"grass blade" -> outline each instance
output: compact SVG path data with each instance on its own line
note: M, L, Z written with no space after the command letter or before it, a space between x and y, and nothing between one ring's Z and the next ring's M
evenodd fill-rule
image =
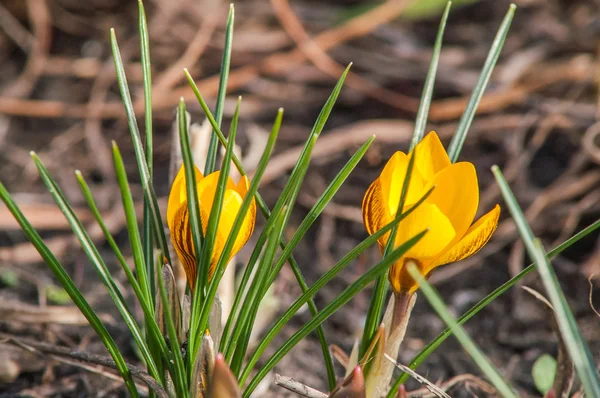
M515 285L527 275L535 269L535 265L531 264L518 274L497 288L481 300L474 306L456 320L461 325L465 323L483 309L494 300ZM410 362L409 367L414 370L452 334L451 329L447 328L444 331L424 347ZM591 233L600 228L600 219L595 222L556 247L548 253L548 257L552 258L558 255ZM403 372L396 380L392 388L386 398L392 398L396 396L400 385L408 379L409 375Z
M295 302L276 322L262 340L250 359L240 379L241 383L243 383L264 351L269 345L272 340L278 333L281 329L304 304L340 272L369 247L376 243L379 238L383 236L400 222L419 206L431 193L431 188L421 199L405 212L401 214L388 224L375 233L364 240L348 253L334 266L322 276L308 289Z
M160 292L160 296L163 304L164 315L166 322L166 328L169 339L174 365L175 373L172 378L177 392L177 397L185 398L189 397L189 391L186 372L180 344L179 343L179 335L174 323L170 306L168 305L169 301L161 268L163 257L159 250L155 264L155 268L160 271L157 272L158 278L158 287Z
M151 180L153 175L153 153L152 88L149 36L146 15L142 0L138 0L138 18L140 37L140 48L144 94L145 116L145 156L147 163L148 170ZM152 222L150 218L150 206L144 197L143 224L143 243L145 264L146 264L152 301L156 295L155 286L153 252L153 229Z
M9 210L13 215L28 239L34 246L44 261L52 271L59 282L96 332L114 360L117 368L123 379L130 395L137 398L139 395L134 381L122 355L111 336L106 329L94 311L90 306L65 270L63 266L45 244L37 232L21 211L2 183L0 181L0 198L5 204Z
M346 77L352 64L350 63L336 84L330 96L323 107L311 132L307 144L314 138L318 137L322 131L341 90ZM198 89L193 79L187 70L184 70L189 83L210 123L222 144L226 146L227 142L216 121ZM318 326L317 330L326 366L329 388L333 389L336 383L332 357L329 351L322 327ZM302 275L299 266L292 255L288 261L292 269L302 291L306 290L307 286ZM271 212L263 199L257 191L255 197L259 208L267 220L270 216ZM240 161L235 154L231 157L234 164L242 176L247 175ZM317 310L312 299L308 303L311 314L315 314ZM290 181L295 174L297 167L295 167L290 177ZM280 243L280 247L285 248L285 243L282 239ZM305 156L306 146L299 158Z
M139 327L134 317L131 313L122 295L104 261L94 244L62 192L41 161L33 151L31 155L38 170L41 178L51 194L54 200L64 215L90 261L96 270L118 310L122 316L132 335L143 357L147 364L149 372L155 379L160 379L160 374Z
M476 85L470 97L465 110L461 117L456 131L448 149L448 154L451 162L455 163L458 159L471 124L474 118L479 103L482 97L495 65L498 59L503 45L508 33L516 8L516 4L511 4L508 11L503 20L497 33L487 57Z
M286 245L270 273L269 280L267 284L267 288L273 283L277 275L285 263L293 252L294 248L298 245L305 235L308 230L313 224L334 196L363 157L376 136L373 136L362 145L349 160L327 187L315 203L296 230L293 236ZM265 289L263 296L266 292Z
M389 286L389 281L387 275L382 275L377 280L369 305L359 352L359 357L362 358L376 333L378 328L382 321L385 301ZM415 161L416 155L414 151L410 157L401 192L396 214L401 213L404 207ZM391 231L383 253L383 257L387 256L394 247L396 238L397 228L393 228Z
M387 272L388 268L396 261L420 239L428 231L423 231L400 246L387 256L378 264L372 268L360 277L346 289L336 298L292 336L274 353L264 366L260 369L244 391L243 397L248 398L258 384L272 369L279 361L286 354L299 342L336 311L370 283L383 273ZM242 377L240 384L245 380Z
M573 314L567 302L554 270L547 257L540 240L535 238L526 218L509 186L498 167L494 166L492 170L526 248L536 266L546 290L549 300L554 307L559 328L579 378L583 386L587 396L594 397L600 396L600 382L596 370L596 365L591 355L588 347L580 332Z
M350 64L346 69L338 81L326 103L322 109L309 137L313 135L320 135L325 124L338 97L348 72L352 64ZM202 96L195 82L187 69L183 69L187 79L198 101L214 131L222 145L226 148L228 141L211 112L206 102ZM237 169L242 176L247 175L238 157L233 153L232 160ZM270 213L264 201L257 192L257 199L260 208L267 219L268 217L267 213Z
M136 271L139 285L144 295L144 301L149 304L155 302L151 295L151 289L144 259L143 250L138 227L134 204L126 173L124 164L118 147L113 140L113 155L115 170L121 193L121 197L125 213L129 239L133 254Z
M279 109L277 116L274 123L266 145L249 188L248 192L242 203L240 210L224 248L223 252L229 254L235 241L233 237L238 235L240 229L244 218L256 193L261 180L269 161L282 123L283 109ZM249 267L247 267L240 285L238 289L226 324L222 335L221 344L219 348L220 352L226 352L226 344L230 341L233 324L239 313L249 277L250 277Z
M204 265L206 269L203 269L201 282L207 283L208 279L209 267L213 252L213 248L216 241L217 230L222 210L223 200L227 183L229 179L229 174L231 163L231 158L235 145L235 139L237 131L241 101L241 97L239 97L235 112L233 117L229 135L226 150L219 175L218 183L208 221L207 229L200 264ZM228 264L220 264L223 268Z
M205 293L204 289L205 283L202 276L207 272L201 268L201 255L203 246L204 234L201 225L201 219L196 179L196 169L192 151L188 128L186 108L183 98L181 98L179 104L177 112L177 118L180 144L185 176L187 203L194 250L196 254L196 261L197 279L194 284L196 288L195 294L199 294L202 299ZM189 281L190 287L193 282Z
M459 325L433 287L428 283L414 264L408 264L408 270L411 276L418 282L420 289L423 293L440 318L448 325L457 339L473 360L499 392L501 396L508 398L516 398L514 391L506 382L500 373L489 360L480 350L463 328Z
M146 300L138 282L126 261L114 239L104 222L95 202L91 191L80 172L76 170L76 176L85 199L92 214L103 232L106 239L116 256L139 302L145 318L147 328L149 333L149 337L153 338L159 353L166 362L171 374L174 375L174 368L170 365L169 350L154 316L154 305ZM160 371L160 366L156 357L155 360ZM151 345L150 350L154 349Z
M243 335L239 333L243 330L251 331L254 324L259 305L264 295L267 291L269 287L267 283L273 264L274 252L270 262L265 264L262 260L255 277L250 287L247 300L245 300L249 305L250 310L242 312L242 319L239 320L240 325L236 325L232 342L230 346L231 350L227 353L232 355L235 349L238 353L237 357L238 361L232 363L232 369L236 374L239 373L244 354L249 344L250 333ZM286 204L282 207L276 204L275 209L283 213L283 223L287 226L293 208L300 190L309 165L312 146L311 150L307 152L306 156L298 163L297 172L293 176L293 181L288 184L290 188ZM318 136L312 135L312 142L315 143ZM314 313L318 312L315 306ZM282 238L280 233L279 242ZM302 279L301 274L298 278Z
M234 7L231 3L226 26L224 50L220 71L220 78L216 104L215 109L215 113L217 124L220 128L222 120L228 78L229 76L232 45L234 21ZM204 174L207 175L213 172L215 167L218 144L218 142L214 129L210 138Z
M172 263L170 258L161 215L148 166L146 159L144 147L141 140L134 109L129 90L123 64L114 29L111 29L110 37L111 39L111 45L120 93L125 107L130 132L140 175L141 182L153 227L153 231L159 248L169 263Z
M194 294L192 305L189 330L191 351L188 355L190 358L190 371L192 370L196 357L204 332L208 326L208 320L211 308L216 295L218 286L227 265L229 257L224 258L222 252L210 282L208 282L208 274L221 211L225 189L229 175L231 161L235 144L241 99L240 96L231 124L228 143L222 163L217 186L207 226L207 231L204 242L201 263L206 265L205 273L202 278L208 285L208 293L202 300L199 294ZM200 284L200 270L197 280Z
M146 297L134 275L126 261L121 251L107 227L97 207L91 190L79 170L75 171L77 180L86 202L92 214L103 232L106 239L116 256L128 280L134 291L139 302L143 305L148 305L147 297Z
M255 274L255 268L259 263L259 259L264 247L268 240L268 231L272 229L276 219L273 217L269 217L263 230L259 236L250 257L243 275L238 291L243 296L244 304L244 309L235 312L236 323L231 323L232 327L231 332L243 326L237 324L238 318L240 317L241 311L245 311L246 305L246 300L249 295L253 295L253 291L257 289L263 289L255 283L256 277L251 282L250 277ZM292 191L297 189L302 182L301 178L303 175L296 174L290 177L274 207L272 215L280 212L285 202L293 200L292 195ZM308 155L299 159L297 170L306 170L310 161L310 156ZM236 343L231 339L222 339L223 352L230 352L230 345ZM313 136L307 144L308 153L312 152L317 136ZM241 297L236 301L241 302Z
M437 72L443 37L452 2L448 1L440 22L433 50L430 66L427 74L419 107L416 117L415 125L412 138L409 149L410 151L420 142L424 135L427 121L428 114L432 98L435 80Z
M283 206L280 212L275 216L276 220L271 231L269 231L267 244L254 280L258 285L256 289L251 289L246 300L248 304L245 311L243 311L234 331L232 338L233 344L231 344L228 352L229 358L225 357L229 362L232 359L237 343L241 338L245 338L244 345L240 352L245 352L254 322L255 315L261 300L260 296L262 284L264 285L275 256L281 236L286 225L286 219L290 209L286 206ZM231 368L234 374L238 375L243 361L243 355L239 355L236 362L231 362ZM245 336L240 335L242 331L246 331Z

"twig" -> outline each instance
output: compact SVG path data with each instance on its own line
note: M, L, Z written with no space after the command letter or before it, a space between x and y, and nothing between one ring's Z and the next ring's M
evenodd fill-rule
M24 349L34 352L40 352L74 359L86 363L99 365L113 369L117 369L116 365L110 357L89 353L79 351L75 351L67 347L63 347L41 342L36 342L29 339L18 338L8 334L0 333L0 339L4 340ZM159 398L169 398L169 396L160 384L143 369L131 364L126 364L132 376L141 381L154 391Z
M394 360L393 358L386 354L384 354L386 359L388 360L401 370L408 374L420 383L425 385L425 387L429 390L437 397L451 398L446 392L436 385L414 371L410 368Z
M30 21L33 27L34 38L29 47L29 55L26 64L18 78L13 81L10 86L5 89L3 95L9 97L24 97L28 96L40 77L43 70L50 46L52 34L51 16L47 6L46 0L28 0L27 4Z
M590 307L596 315L600 318L600 313L594 306L592 300L593 291L594 287L592 281L592 280L595 275L593 274L589 276L588 281L588 282L590 286L589 294L588 298Z
M473 375L469 374L462 374L454 377L441 384L440 386L444 391L448 391L453 387L460 383L468 384L469 383L473 383L483 392L490 395L497 394L497 390L487 382ZM407 394L408 397L431 398L436 397L436 395L432 393L425 387L412 391Z
M34 40L34 36L24 28L18 20L0 3L0 26L7 36L13 40L22 50L27 51L30 49Z
M219 6L219 12L209 12L212 10L205 10L207 16L204 19L201 27L189 43L185 51L176 62L172 63L167 70L162 73L157 79L152 88L153 92L161 93L166 92L184 78L183 68L189 68L196 63L206 49L217 26L220 19L221 9Z
M320 47L318 43L311 38L302 25L290 6L288 0L270 0L276 15L284 28L309 61L313 63L318 69L332 77L336 78L341 75L345 68L334 60ZM351 71L348 75L346 81L348 86L373 98L385 104L401 109L411 111L416 111L418 104L418 100L414 98L386 89L369 80ZM409 5L407 1L388 2L395 3L391 11L399 15Z
M276 373L274 383L279 386L284 388L299 395L310 398L327 398L328 395L294 380L293 378L280 375Z

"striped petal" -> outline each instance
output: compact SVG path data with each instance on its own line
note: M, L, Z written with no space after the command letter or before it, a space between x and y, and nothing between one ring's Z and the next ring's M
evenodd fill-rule
M193 291L197 273L195 255L189 222L189 216L187 206L187 197L185 187L185 173L182 165L174 181L170 192L167 213L167 219L172 241L178 257L184 268L189 285ZM218 227L209 270L209 278L213 276L214 271L241 205L250 185L248 178L244 176L236 186L230 178L227 179ZM206 233L213 203L218 184L220 172L216 171L204 178L196 167L197 189L199 200L200 215L203 232ZM237 253L249 238L253 231L256 217L256 204L253 200L244 220L231 252L230 258Z
M432 261L427 267L428 272L438 266L462 260L478 252L489 240L496 229L499 220L500 212L500 206L496 205L492 210L483 216L473 224L459 242L448 250Z
M192 291L194 290L197 272L195 251L189 222L189 215L187 206L187 202L183 202L178 209L174 212L173 216L169 221L169 228L172 242L178 257L184 269L189 284Z
M362 208L363 221L367 231L371 235L373 234L389 223L392 219L388 211L386 211L387 205L383 200L381 183L379 179L376 179L369 187L363 199ZM389 232L382 237L378 241L380 248L384 248L389 237Z

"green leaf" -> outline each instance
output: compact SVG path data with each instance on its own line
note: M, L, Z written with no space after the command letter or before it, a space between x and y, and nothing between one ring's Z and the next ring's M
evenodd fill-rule
M181 97L177 112L177 118L180 144L184 170L185 174L185 182L187 203L194 253L202 254L204 245L204 234L201 225L201 221L200 206L198 197L196 177L196 168L191 147L191 143L188 128L186 108L183 98ZM206 276L208 264L203 266L201 260L201 255L196 255L196 266L197 274L195 283L196 289L194 293L200 296L199 299L203 299L205 294ZM191 281L188 281L191 287Z
M151 295L151 290L148 276L146 272L147 268L145 264L145 260L137 222L137 218L134 204L126 173L125 167L117 144L113 140L113 157L115 170L120 189L122 202L125 213L126 220L129 239L133 254L134 261L138 282L142 292L144 301L149 304L155 302Z
M168 348L154 316L154 308L153 303L148 301L144 294L129 265L126 261L121 251L107 227L98 209L90 189L80 172L76 171L75 173L80 187L87 204L92 214L103 232L106 239L116 256L126 277L134 292L143 312L150 339L149 343L151 351L158 350L158 354L165 360L171 374L175 375L174 368L170 361ZM125 209L126 219L130 218L134 211L132 202L128 201ZM159 358L153 355L159 369L161 369ZM142 352L138 350L142 359L143 359ZM127 182L125 177L124 183L126 188ZM121 167L116 167L117 173ZM157 347L152 347L154 343Z
M594 397L600 396L600 381L596 370L596 366L588 347L578 328L573 314L569 307L554 270L547 257L540 240L535 238L526 218L508 184L497 166L493 166L492 170L526 248L529 255L533 260L540 275L549 299L555 310L556 318L562 337L573 362L575 369L587 396Z
M401 214L388 224L375 233L364 240L352 250L343 257L340 261L321 277L308 289L303 294L276 322L262 340L249 361L240 379L242 384L243 383L264 351L269 345L273 338L278 334L281 329L301 307L308 300L369 247L375 243L412 212L431 194L432 190L431 188L421 199L405 212Z
M236 357L237 361L232 363L232 370L238 375L243 357L242 353L247 349L249 343L250 333L254 324L260 302L264 296L270 285L270 280L269 275L273 275L272 261L267 264L269 268L263 272L264 263L262 260L257 273L253 281L249 290L248 298L244 301L248 303L249 313L246 317L246 311L242 312L241 327L236 325L236 330L247 330L248 333L240 336L242 341L238 339L233 340L237 347L234 347L238 354ZM285 190L290 192L284 195L282 192L281 198L286 197L286 201L284 206L280 208L281 199L276 203L273 212L288 207L284 214L284 224L287 225L309 165L311 152L318 136L313 134L312 141L306 146L310 148L297 164L296 173L293 173ZM304 282L301 274L297 271L296 276L298 280ZM321 340L323 345L325 341L324 335ZM317 310L315 306L313 312L316 314ZM283 240L280 234L279 241ZM269 224L273 218L269 218Z
M65 305L71 303L72 301L66 290L64 288L53 285L49 285L45 287L45 294L48 300L53 303L60 305Z
M386 274L377 279L374 291L372 295L366 318L362 339L358 356L362 358L376 333L379 326L382 320L385 300L388 291L389 283ZM409 159L407 169L403 183L396 214L401 213L404 207L415 161L416 154L414 151ZM397 228L393 228L387 241L382 257L387 256L395 246Z
M349 160L343 168L342 168L317 200L296 230L293 236L285 247L271 271L267 288L273 283L280 270L291 255L296 247L316 220L344 183L354 169L363 157L376 136L373 136L362 145ZM263 296L267 293L265 289Z
M250 382L243 394L243 398L248 398L260 382L287 353L300 341L310 333L336 311L370 283L378 277L387 271L389 267L424 236L427 231L423 231L401 245L375 266L370 269L347 288L335 299L322 310L318 313L280 347L261 368ZM309 289L295 303L294 308L298 306L299 300L306 302L309 296L312 296L316 292ZM240 379L241 386L250 372L244 372L245 376ZM254 366L252 357L248 363Z
M258 269L254 281L258 286L251 290L245 301L247 303L245 310L240 314L239 325L235 329L231 340L235 343L230 345L230 349L226 358L229 362L232 359L236 345L240 339L242 330L246 332L243 343L243 347L240 351L241 354L246 350L254 322L254 318L262 297L260 297L261 290L261 286L264 285L275 256L283 231L286 225L286 221L288 210L288 206L283 206L280 211L275 217L276 220L268 234L267 245L265 249ZM231 368L234 373L239 376L239 371L241 367L243 359L243 355L239 355L232 364Z
M90 261L101 279L116 307L122 315L124 321L141 351L148 366L149 372L156 380L160 378L156 364L150 352L143 335L134 317L131 313L119 289L99 252L70 205L60 189L43 164L36 154L32 152L31 155L38 169L41 178L51 194L54 200L64 215Z
M283 108L279 110L254 176L251 181L249 189L242 203L240 210L232 228L232 230L225 245L223 252L229 255L235 241L234 237L238 235L244 219L252 201L257 192L258 187L268 164L281 126L283 114ZM240 287L238 287L230 313L223 331L219 350L222 352L227 352L227 345L230 344L232 329L238 315L245 296L246 287L251 274L250 270L250 266L247 266Z
M216 104L215 108L215 112L217 124L220 127L222 120L228 79L229 75L232 46L234 19L234 7L231 3L226 26L224 50L222 60L220 71L220 78ZM216 128L211 135L207 154L206 165L204 170L204 174L207 175L213 172L215 167L218 143L215 133Z
M535 269L535 264L531 264L518 274L497 288L489 294L461 316L457 321L461 325L478 313L494 300L514 286L528 274ZM447 328L422 349L410 362L409 367L414 370L452 334L451 329ZM558 255L588 235L600 228L600 220L597 221L584 229L555 248L548 253L548 257L552 258ZM403 372L396 380L386 398L393 398L397 393L400 385L408 379L409 375Z
M557 368L557 362L553 357L547 354L542 354L534 363L532 369L532 377L536 387L541 394L545 396L550 390L552 388Z
M175 365L175 373L173 379L177 392L177 397L186 398L189 396L189 385L179 341L179 334L175 326L170 305L168 305L169 301L161 268L162 262L162 254L159 250L155 264L155 268L157 271L159 292L163 305L164 317L166 321L167 336L168 334L173 359L171 359Z
M412 138L409 149L411 151L420 142L424 135L429 110L433 94L435 79L437 72L443 37L452 2L448 1L441 19L437 34L436 40L434 46L430 66L426 78L417 114ZM426 3L426 1L412 3L412 7L417 5Z
M108 350L115 363L117 369L123 378L130 395L137 398L139 395L135 383L124 359L114 341L94 311L90 306L65 270L63 266L45 244L37 232L21 211L2 183L0 181L0 197L19 224L29 240L34 246L44 261L88 321Z
M124 68L117 41L114 29L111 29L111 45L120 93L124 104L137 162L142 186L150 217L152 221L152 227L158 247L166 258L168 263L171 263L168 247L163 226L162 219L151 176L145 154L145 149L142 143L128 86Z
M279 204L283 198L287 198L286 194L291 186L291 182L298 177L298 166L303 163L302 159L307 156L307 152L313 150L307 146L314 145L314 141L321 133L325 124L338 97L348 72L352 64L350 63L338 81L326 103L323 107L300 156L299 160L291 174L287 184L282 193L278 202ZM223 145L227 145L227 140L224 136L211 112L188 71L184 69L188 81L212 127ZM322 329L320 326L317 330L326 365L327 372L330 389L334 388L336 382L332 358ZM288 261L292 269L302 291L306 290L306 283L305 283L298 265L293 256ZM271 212L258 192L255 196L259 208L267 220L269 219ZM242 176L247 175L240 161L234 153L232 159L235 165ZM308 303L309 309L313 315L316 313L316 307L311 299ZM265 242L266 238L262 240L259 238L256 247L260 249ZM282 240L280 247L285 248L285 242ZM277 212L278 209L277 204L272 211ZM308 157L310 157L310 152L308 152Z
M10 287L15 287L19 284L19 280L20 280L19 276L16 272L9 270L2 270L0 273L0 279L5 286Z
M235 145L235 139L237 131L241 101L241 97L239 97L235 112L232 121L225 154L219 175L217 186L208 221L204 244L202 251L202 257L200 263L201 269L203 273L201 281L208 281L209 266L211 262L213 251L217 236L217 229L221 215L224 196L227 184L230 178L229 174L231 163L231 159ZM221 254L219 265L224 269L230 257L224 258Z
M145 155L149 174L151 179L153 175L153 154L152 89L150 51L148 27L143 2L138 0L138 20L140 36L140 48L144 94L145 116ZM150 206L144 198L143 223L143 236L144 258L149 278L149 283L151 294L153 301L156 293L155 290L153 251L153 237L152 222L150 218Z
M490 78L495 65L498 59L503 45L508 33L516 8L516 4L511 4L508 11L501 24L487 57L476 85L470 97L465 110L459 122L457 129L449 146L448 153L450 160L454 163L457 161L471 124L473 120L479 103L482 97Z
M421 274L415 264L409 262L408 267L408 271L413 278L418 282L420 289L423 293L440 318L448 325L457 339L480 369L503 397L510 398L516 396L513 390L507 383L499 372L484 354L480 350L462 327L457 322L443 302L440 296Z
M216 237L218 224L221 213L224 194L227 182L234 148L239 116L241 97L240 97L230 126L229 139L225 154L223 158L216 190L207 226L207 231L204 242L201 263L205 269L198 272L204 271L203 279L208 282L208 293L202 301L199 294L194 295L192 303L189 334L190 338L191 355L189 355L191 362L189 362L191 372L204 332L208 326L208 321L213 302L216 296L218 286L227 265L229 257L225 258L223 251L218 261L211 281L208 281L208 274L212 256L212 251ZM201 286L197 286L196 291L205 287ZM196 282L200 283L200 277L199 275Z

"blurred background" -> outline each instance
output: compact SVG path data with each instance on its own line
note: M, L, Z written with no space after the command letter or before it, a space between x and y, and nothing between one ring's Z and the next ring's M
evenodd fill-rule
M310 284L366 236L359 207L365 190L394 150L406 150L445 1L273 0L240 0L235 3L235 34L224 125L228 127L238 94L243 96L238 141L248 168L255 166L278 108L285 107L284 124L261 190L268 203L274 203L323 104L345 65L355 63L317 148L287 234L291 234L326 186L360 144L376 133L378 139L295 253ZM141 204L142 193L122 104L118 92L109 43L109 28L115 27L141 126L143 107L136 0L0 0L0 178L104 318L131 361L137 361L127 333L83 253L38 176L28 152L34 149L46 164L100 246L108 250L83 201L72 170L79 169L90 184L112 233L128 248L125 224L112 165L111 140L118 142L127 165L135 199ZM502 200L489 168L500 164L535 232L550 249L600 217L600 98L598 91L600 40L600 3L596 0L517 0L517 12L503 50L464 147L462 158L476 164L481 191L480 214ZM164 206L169 187L169 164L174 108L183 95L194 123L202 123L204 117L181 70L187 67L207 100L214 104L229 2L217 0L147 0L152 61L155 143L155 186ZM102 347L17 227L7 209L0 204L0 331L102 353ZM446 145L454 131L509 2L504 0L455 0L446 30L428 128L437 130ZM466 324L467 330L524 396L537 394L531 375L532 363L543 354L557 355L557 343L545 307L518 286L504 295ZM493 239L476 257L439 269L431 279L457 316L530 263L506 212ZM0 394L51 396L119 395L120 382L34 354L1 346ZM600 321L592 309L600 303L592 294L600 268L600 235L594 233L554 260L564 290L595 356L600 348ZM449 338L417 371L431 380L452 382L451 396L489 396L489 386L478 378L478 370L454 340ZM312 336L299 344L275 370L316 388L326 389L319 344ZM324 324L329 341L349 352L368 305L369 288ZM405 364L444 327L424 300L418 301L399 360ZM379 258L374 247L319 294L315 302L322 308ZM285 266L275 287L274 311L288 306L300 293L291 271ZM284 330L280 343L310 316L305 310ZM534 272L520 284L543 290ZM263 396L288 396L278 387L272 386ZM249 253L246 248L237 258L242 265ZM118 280L126 281L113 262Z

